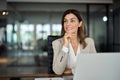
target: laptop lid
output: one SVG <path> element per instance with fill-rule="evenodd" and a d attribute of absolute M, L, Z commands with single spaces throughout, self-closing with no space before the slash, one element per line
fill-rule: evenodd
<path fill-rule="evenodd" d="M 77 62 L 76 66 L 75 71 L 73 78 L 73 80 L 120 80 L 120 53 L 99 53 L 95 54 L 80 54 L 79 53 Z"/>

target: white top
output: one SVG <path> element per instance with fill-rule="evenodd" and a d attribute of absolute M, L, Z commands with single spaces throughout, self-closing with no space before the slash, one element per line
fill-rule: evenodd
<path fill-rule="evenodd" d="M 68 61 L 67 66 L 67 67 L 72 69 L 72 73 L 74 73 L 74 69 L 76 65 L 76 61 L 78 56 L 79 53 L 80 55 L 80 44 L 78 45 L 77 54 L 75 56 L 74 50 L 71 44 L 71 42 L 68 47 L 68 48 L 63 46 L 62 50 L 67 53 L 69 53 Z"/>

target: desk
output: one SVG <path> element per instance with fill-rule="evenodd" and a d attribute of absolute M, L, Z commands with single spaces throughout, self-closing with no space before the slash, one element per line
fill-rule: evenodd
<path fill-rule="evenodd" d="M 1 80 L 1 78 L 31 78 L 44 77 L 58 77 L 69 76 L 72 74 L 60 75 L 52 74 L 48 74 L 48 69 L 45 67 L 5 67 L 7 68 L 4 67 L 2 68 L 0 68 L 0 79 Z"/>

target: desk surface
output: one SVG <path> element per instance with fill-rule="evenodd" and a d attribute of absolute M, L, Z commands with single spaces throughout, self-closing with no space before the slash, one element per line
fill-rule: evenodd
<path fill-rule="evenodd" d="M 20 77 L 62 77 L 62 74 L 61 76 L 53 74 L 49 74 L 42 73 L 38 74 L 13 74 L 15 75 L 11 74 L 6 74 L 8 75 L 4 74 L 0 75 L 0 78 L 7 78 Z M 67 76 L 66 74 L 65 76 Z M 68 74 L 68 76 L 69 76 L 69 75 Z"/>
<path fill-rule="evenodd" d="M 49 74 L 48 73 L 48 69 L 45 67 L 3 67 L 1 68 L 0 69 L 0 78 L 5 78 L 18 77 L 62 77 L 63 75 Z M 66 74 L 68 75 L 64 75 L 64 76 L 68 76 L 71 74 Z"/>

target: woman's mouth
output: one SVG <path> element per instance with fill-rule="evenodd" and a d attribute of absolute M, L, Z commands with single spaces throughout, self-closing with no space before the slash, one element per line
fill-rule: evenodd
<path fill-rule="evenodd" d="M 72 30 L 73 29 L 69 27 L 65 29 L 67 30 L 68 31 Z"/>

